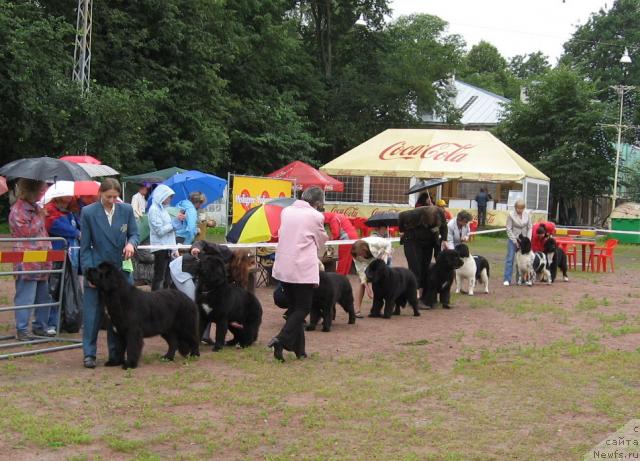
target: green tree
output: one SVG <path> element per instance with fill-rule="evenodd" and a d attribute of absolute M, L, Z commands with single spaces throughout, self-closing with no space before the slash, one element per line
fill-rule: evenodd
<path fill-rule="evenodd" d="M 8 161 L 16 158 L 51 155 L 63 148 L 69 116 L 69 109 L 79 104 L 80 98 L 76 86 L 70 82 L 71 56 L 62 44 L 72 36 L 72 28 L 61 19 L 47 16 L 35 5 L 30 2 L 14 3 L 0 2 L 0 100 L 0 148 L 3 160 Z"/>
<path fill-rule="evenodd" d="M 640 0 L 615 0 L 610 10 L 606 11 L 602 9 L 591 16 L 587 23 L 577 28 L 570 40 L 564 46 L 565 52 L 561 60 L 563 64 L 571 66 L 594 82 L 599 90 L 607 89 L 610 85 L 627 84 L 640 84 L 640 56 L 634 56 L 638 51 L 636 44 L 640 42 Z M 625 47 L 629 48 L 633 61 L 630 65 L 623 67 L 619 61 L 624 51 Z M 598 95 L 602 99 L 611 94 L 603 91 Z"/>
<path fill-rule="evenodd" d="M 507 65 L 507 61 L 499 52 L 495 46 L 485 41 L 480 41 L 478 44 L 474 45 L 464 57 L 458 74 L 461 80 L 479 87 L 509 98 L 514 98 L 518 97 L 520 84 L 510 71 Z"/>
<path fill-rule="evenodd" d="M 298 18 L 289 14 L 289 2 L 283 1 L 262 2 L 258 1 L 236 1 L 228 19 L 235 24 L 228 38 L 234 46 L 234 56 L 221 66 L 220 74 L 228 83 L 229 96 L 231 103 L 227 125 L 229 129 L 230 153 L 227 168 L 236 172 L 268 173 L 296 159 L 313 163 L 316 152 L 325 145 L 310 115 L 314 108 L 322 107 L 325 94 L 322 76 L 314 64 L 313 53 L 306 49 L 300 36 Z"/>
<path fill-rule="evenodd" d="M 322 152 L 321 159 L 326 160 L 333 158 L 361 142 L 390 127 L 415 127 L 419 125 L 419 113 L 432 110 L 445 111 L 447 103 L 445 81 L 454 71 L 459 61 L 463 44 L 459 37 L 446 35 L 446 22 L 436 17 L 428 15 L 413 15 L 401 18 L 380 30 L 373 27 L 354 27 L 335 45 L 332 77 L 326 80 L 326 94 L 324 110 L 314 115 L 314 119 L 324 138 L 331 142 L 330 148 Z"/>
<path fill-rule="evenodd" d="M 536 77 L 543 75 L 551 69 L 547 56 L 540 51 L 532 53 L 513 56 L 509 61 L 509 69 L 513 75 L 522 80 L 530 80 Z"/>
<path fill-rule="evenodd" d="M 627 194 L 628 198 L 635 202 L 640 202 L 640 161 L 638 161 L 633 164 L 627 167 L 623 167 L 619 173 L 623 173 L 624 183 L 627 189 Z"/>
<path fill-rule="evenodd" d="M 605 106 L 595 99 L 595 87 L 574 71 L 565 67 L 559 67 L 541 76 L 538 82 L 529 88 L 529 101 L 527 105 L 515 99 L 507 108 L 506 116 L 497 129 L 499 137 L 516 151 L 550 177 L 553 203 L 563 199 L 606 194 L 611 191 L 614 156 L 610 144 L 600 139 L 602 128 L 597 125 L 603 120 Z"/>

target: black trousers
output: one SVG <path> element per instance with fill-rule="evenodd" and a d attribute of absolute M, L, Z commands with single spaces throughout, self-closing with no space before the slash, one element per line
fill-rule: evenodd
<path fill-rule="evenodd" d="M 439 250 L 437 241 L 425 241 L 410 239 L 405 239 L 403 243 L 404 251 L 407 261 L 408 267 L 415 276 L 418 283 L 418 288 L 423 288 L 422 299 L 426 296 L 426 289 L 428 285 L 429 267 L 434 254 Z"/>
<path fill-rule="evenodd" d="M 305 348 L 304 321 L 310 311 L 312 300 L 314 284 L 301 284 L 282 282 L 283 287 L 288 309 L 288 316 L 284 326 L 277 336 L 280 341 L 286 350 L 293 351 L 298 356 L 306 353 Z"/>
<path fill-rule="evenodd" d="M 170 251 L 166 250 L 162 250 L 153 252 L 154 258 L 154 272 L 151 290 L 155 291 L 169 286 L 170 278 L 168 267 L 170 260 Z"/>
<path fill-rule="evenodd" d="M 485 226 L 486 218 L 486 213 L 487 207 L 486 205 L 484 206 L 478 206 L 478 225 L 483 227 Z"/>

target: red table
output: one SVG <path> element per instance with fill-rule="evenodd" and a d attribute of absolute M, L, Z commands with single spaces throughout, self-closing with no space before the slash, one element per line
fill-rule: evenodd
<path fill-rule="evenodd" d="M 582 262 L 582 270 L 583 272 L 588 270 L 587 265 L 587 261 L 591 261 L 594 253 L 594 248 L 596 244 L 595 240 L 580 240 L 568 239 L 556 238 L 556 243 L 566 254 L 567 248 L 571 245 L 581 246 Z M 589 248 L 589 257 L 587 260 L 587 248 Z"/>

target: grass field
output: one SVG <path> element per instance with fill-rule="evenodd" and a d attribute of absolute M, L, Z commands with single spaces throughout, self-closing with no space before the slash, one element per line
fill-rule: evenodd
<path fill-rule="evenodd" d="M 278 460 L 292 459 L 425 460 L 579 459 L 608 434 L 640 414 L 640 284 L 636 281 L 640 266 L 640 248 L 626 245 L 618 252 L 616 274 L 571 273 L 572 282 L 553 287 L 553 296 L 544 297 L 546 287 L 499 289 L 504 241 L 481 237 L 472 244 L 474 253 L 490 257 L 495 295 L 454 298 L 456 306 L 447 321 L 449 332 L 428 329 L 438 321 L 420 318 L 423 332 L 414 339 L 396 337 L 392 348 L 384 348 L 376 335 L 360 339 L 370 344 L 369 351 L 340 355 L 321 348 L 307 360 L 276 363 L 264 345 L 269 335 L 261 332 L 261 344 L 243 351 L 206 352 L 197 360 L 159 363 L 160 352 L 147 350 L 141 368 L 127 372 L 100 367 L 92 372 L 79 367 L 79 352 L 66 352 L 0 362 L 0 414 L 3 422 L 0 434 L 0 459 L 137 460 L 175 459 Z M 435 358 L 435 347 L 460 351 L 446 364 Z M 463 328 L 457 321 L 472 315 L 485 320 Z M 517 339 L 505 341 L 512 333 Z"/>

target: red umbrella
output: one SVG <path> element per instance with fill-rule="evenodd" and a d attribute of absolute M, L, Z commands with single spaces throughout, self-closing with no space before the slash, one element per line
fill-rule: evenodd
<path fill-rule="evenodd" d="M 81 167 L 92 177 L 111 176 L 119 174 L 116 170 L 107 165 L 103 165 L 101 161 L 92 156 L 86 155 L 68 155 L 60 158 L 61 160 L 77 164 Z"/>
<path fill-rule="evenodd" d="M 287 179 L 296 180 L 296 190 L 303 190 L 312 186 L 317 186 L 326 191 L 344 192 L 344 184 L 340 181 L 324 173 L 301 161 L 295 161 L 267 175 L 269 177 L 281 179 Z"/>
<path fill-rule="evenodd" d="M 60 160 L 68 161 L 74 163 L 84 163 L 98 165 L 102 164 L 101 161 L 92 156 L 86 155 L 68 155 L 66 156 L 60 157 Z"/>
<path fill-rule="evenodd" d="M 100 183 L 93 181 L 78 181 L 74 182 L 70 181 L 57 181 L 48 188 L 43 197 L 44 203 L 47 203 L 54 198 L 58 197 L 73 196 L 77 197 L 84 196 L 95 196 L 98 194 Z"/>

